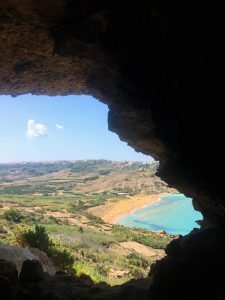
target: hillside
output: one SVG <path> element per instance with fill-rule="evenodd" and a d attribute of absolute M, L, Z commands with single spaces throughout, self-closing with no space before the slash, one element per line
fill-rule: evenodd
<path fill-rule="evenodd" d="M 155 175 L 159 163 L 154 163 L 150 164 L 137 162 L 118 162 L 103 160 L 86 160 L 84 161 L 34 162 L 15 164 L 0 164 L 0 194 L 10 193 L 25 194 L 39 193 L 44 195 L 71 194 L 82 192 L 88 193 L 112 192 L 116 195 L 121 193 L 133 195 L 140 193 L 160 193 L 168 190 L 167 186 L 160 178 Z"/>
<path fill-rule="evenodd" d="M 105 281 L 111 284 L 119 284 L 133 278 L 145 277 L 148 273 L 150 265 L 156 260 L 164 256 L 164 248 L 172 237 L 159 233 L 150 232 L 146 230 L 134 229 L 130 230 L 122 226 L 113 225 L 111 221 L 113 215 L 121 210 L 121 206 L 133 207 L 157 197 L 163 193 L 175 192 L 155 175 L 158 165 L 157 163 L 149 164 L 134 162 L 116 162 L 104 160 L 87 160 L 83 161 L 34 162 L 15 164 L 0 164 L 0 241 L 13 245 L 21 246 L 21 241 L 18 242 L 18 230 L 24 227 L 33 232 L 35 223 L 43 226 L 50 238 L 62 247 L 68 250 L 74 258 L 73 272 L 78 275 L 87 274 L 96 282 Z"/>

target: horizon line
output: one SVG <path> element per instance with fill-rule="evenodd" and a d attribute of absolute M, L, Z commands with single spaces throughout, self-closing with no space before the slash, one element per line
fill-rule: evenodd
<path fill-rule="evenodd" d="M 86 161 L 98 161 L 102 160 L 112 162 L 131 162 L 138 163 L 136 162 L 143 163 L 147 163 L 152 164 L 150 163 L 158 162 L 152 158 L 151 157 L 151 161 L 147 161 L 129 160 L 115 160 L 103 158 L 99 158 L 93 159 L 95 158 L 90 158 L 88 159 L 67 159 L 49 160 L 39 160 L 21 161 L 16 161 L 0 162 L 0 164 L 15 164 L 32 163 L 38 163 L 61 162 L 69 162 Z"/>

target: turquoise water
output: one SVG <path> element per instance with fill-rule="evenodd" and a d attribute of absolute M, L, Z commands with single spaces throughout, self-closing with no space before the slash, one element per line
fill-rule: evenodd
<path fill-rule="evenodd" d="M 161 197 L 159 201 L 140 209 L 135 210 L 131 214 L 122 217 L 118 219 L 117 223 L 129 227 L 134 227 L 143 228 L 151 230 L 164 230 L 170 234 L 180 234 L 184 235 L 189 233 L 193 228 L 199 228 L 199 226 L 196 222 L 196 220 L 201 220 L 202 216 L 200 212 L 195 211 L 192 204 L 192 199 L 186 197 L 182 194 L 171 194 L 166 196 Z"/>

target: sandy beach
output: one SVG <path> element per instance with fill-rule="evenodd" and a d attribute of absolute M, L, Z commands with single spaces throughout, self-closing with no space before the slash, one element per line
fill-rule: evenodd
<path fill-rule="evenodd" d="M 107 204 L 99 206 L 89 209 L 90 212 L 95 215 L 101 218 L 107 223 L 109 223 L 114 224 L 122 216 L 130 214 L 133 210 L 144 207 L 145 206 L 153 203 L 157 201 L 163 196 L 167 195 L 167 193 L 159 193 L 161 194 L 149 195 L 136 195 L 132 197 L 127 197 L 119 200 L 115 202 L 108 202 Z"/>

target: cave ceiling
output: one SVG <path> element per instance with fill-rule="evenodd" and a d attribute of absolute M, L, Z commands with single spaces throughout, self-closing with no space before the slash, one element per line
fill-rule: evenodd
<path fill-rule="evenodd" d="M 119 134 L 120 138 L 138 151 L 151 155 L 160 162 L 159 174 L 167 183 L 194 198 L 194 206 L 201 211 L 209 224 L 225 223 L 225 205 L 222 192 L 223 178 L 220 174 L 224 158 L 223 143 L 224 132 L 223 115 L 224 87 L 224 54 L 223 11 L 219 4 L 184 3 L 180 1 L 167 2 L 161 1 L 144 1 L 60 0 L 49 1 L 7 0 L 0 3 L 0 93 L 16 96 L 28 93 L 39 95 L 71 95 L 88 94 L 107 104 L 109 108 L 108 124 L 109 129 Z"/>

